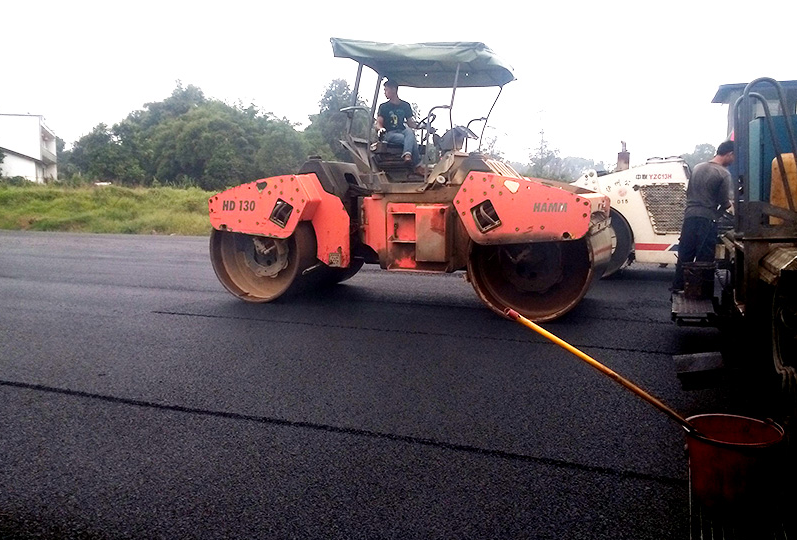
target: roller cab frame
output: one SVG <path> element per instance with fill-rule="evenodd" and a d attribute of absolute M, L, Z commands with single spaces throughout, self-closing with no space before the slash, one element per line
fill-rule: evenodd
<path fill-rule="evenodd" d="M 579 303 L 594 280 L 600 277 L 611 256 L 608 197 L 566 183 L 524 178 L 507 164 L 483 155 L 478 149 L 468 152 L 468 143 L 482 140 L 471 127 L 480 123 L 483 132 L 504 85 L 514 80 L 511 68 L 482 43 L 467 42 L 410 44 L 391 44 L 331 38 L 334 56 L 353 60 L 358 64 L 352 104 L 342 110 L 347 116 L 347 130 L 341 143 L 350 153 L 352 162 L 331 162 L 311 157 L 299 170 L 291 174 L 257 180 L 224 191 L 209 199 L 212 265 L 222 284 L 237 297 L 250 302 L 268 302 L 299 289 L 338 282 L 353 276 L 366 262 L 390 271 L 452 272 L 465 270 L 480 300 L 500 315 L 508 306 L 536 322 L 558 318 Z M 450 90 L 450 101 L 431 106 L 418 131 L 421 167 L 410 170 L 401 158 L 401 150 L 379 140 L 373 126 L 382 83 L 387 76 L 403 87 Z M 469 88 L 496 88 L 496 95 L 486 115 L 455 124 L 455 98 Z M 358 99 L 365 67 L 375 72 L 376 83 L 370 108 L 362 105 Z M 448 122 L 436 120 L 445 113 Z"/>

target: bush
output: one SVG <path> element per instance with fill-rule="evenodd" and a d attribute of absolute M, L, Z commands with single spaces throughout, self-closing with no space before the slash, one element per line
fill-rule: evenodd
<path fill-rule="evenodd" d="M 21 176 L 15 176 L 13 177 L 0 177 L 0 185 L 4 185 L 11 186 L 21 187 L 25 186 L 29 184 L 36 184 L 30 181 L 26 178 Z"/>

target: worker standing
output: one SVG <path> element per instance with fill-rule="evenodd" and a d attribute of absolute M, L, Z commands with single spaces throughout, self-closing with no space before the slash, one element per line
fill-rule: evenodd
<path fill-rule="evenodd" d="M 686 195 L 686 208 L 678 248 L 678 257 L 672 291 L 680 291 L 684 290 L 684 264 L 696 261 L 703 262 L 711 262 L 715 260 L 715 249 L 717 234 L 717 219 L 731 207 L 731 175 L 727 168 L 734 160 L 734 142 L 725 141 L 719 145 L 715 156 L 710 161 L 699 164 L 695 167 L 688 184 Z"/>

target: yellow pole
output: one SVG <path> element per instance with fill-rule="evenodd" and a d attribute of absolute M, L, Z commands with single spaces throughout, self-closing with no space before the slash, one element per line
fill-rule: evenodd
<path fill-rule="evenodd" d="M 503 313 L 509 318 L 533 330 L 549 340 L 575 355 L 599 371 L 608 376 L 615 381 L 630 390 L 662 411 L 682 425 L 689 433 L 696 432 L 695 428 L 684 418 L 675 411 L 659 400 L 631 382 L 578 349 L 544 329 L 532 321 L 524 317 L 514 310 L 507 308 Z"/>

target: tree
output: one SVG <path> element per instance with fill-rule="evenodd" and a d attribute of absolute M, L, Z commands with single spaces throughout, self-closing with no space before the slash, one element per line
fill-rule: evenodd
<path fill-rule="evenodd" d="M 488 158 L 498 160 L 503 160 L 504 158 L 503 152 L 497 149 L 497 144 L 498 136 L 492 136 L 490 137 L 486 136 L 482 138 L 480 152 Z"/>
<path fill-rule="evenodd" d="M 184 88 L 178 80 L 177 85 L 170 97 L 161 102 L 146 103 L 143 109 L 132 112 L 125 119 L 109 128 L 106 124 L 100 124 L 94 128 L 90 134 L 83 137 L 74 144 L 72 150 L 64 153 L 62 160 L 67 175 L 82 174 L 93 180 L 108 180 L 123 184 L 148 185 L 155 179 L 156 161 L 152 146 L 154 132 L 163 124 L 174 120 L 205 103 L 206 99 L 200 89 L 191 85 Z"/>
<path fill-rule="evenodd" d="M 65 179 L 71 179 L 80 173 L 72 160 L 73 150 L 65 150 L 66 145 L 65 141 L 59 137 L 56 137 L 56 146 L 57 164 L 59 176 L 59 181 L 63 181 Z"/>
<path fill-rule="evenodd" d="M 537 178 L 551 179 L 560 180 L 560 169 L 561 161 L 558 156 L 559 152 L 557 149 L 550 149 L 544 135 L 544 128 L 540 132 L 540 144 L 535 153 L 530 155 L 530 167 L 528 171 L 529 176 Z"/>
<path fill-rule="evenodd" d="M 150 183 L 156 176 L 156 157 L 153 152 L 152 143 L 154 134 L 162 125 L 175 120 L 195 109 L 208 103 L 201 89 L 192 85 L 185 86 L 178 80 L 175 88 L 170 96 L 163 101 L 146 103 L 143 109 L 132 112 L 122 121 L 113 127 L 114 133 L 125 147 L 129 154 L 137 159 L 141 167 L 146 173 L 146 183 Z"/>
<path fill-rule="evenodd" d="M 119 183 L 129 183 L 134 184 L 143 182 L 145 174 L 137 159 L 129 153 L 128 149 L 122 145 L 120 140 L 106 124 L 100 123 L 87 135 L 82 137 L 74 145 L 70 158 L 76 169 L 86 175 L 89 179 L 111 181 Z"/>
<path fill-rule="evenodd" d="M 181 116 L 164 121 L 153 130 L 152 144 L 154 175 L 161 183 L 172 184 L 195 183 L 204 189 L 220 189 L 230 185 L 237 185 L 249 179 L 253 180 L 256 174 L 253 166 L 256 134 L 252 134 L 243 124 L 240 112 L 220 102 L 212 102 L 188 111 Z"/>
<path fill-rule="evenodd" d="M 335 79 L 329 83 L 319 103 L 320 109 L 318 114 L 309 116 L 311 123 L 305 130 L 305 141 L 310 152 L 321 156 L 325 158 L 332 157 L 339 160 L 347 161 L 351 160 L 347 150 L 338 142 L 345 137 L 348 119 L 346 114 L 339 110 L 352 105 L 352 91 L 345 79 Z M 365 138 L 372 122 L 368 118 L 368 114 L 361 111 L 356 111 L 353 118 L 354 122 L 353 133 Z M 358 98 L 357 105 L 364 106 L 365 102 Z"/>
<path fill-rule="evenodd" d="M 92 179 L 109 180 L 123 184 L 148 185 L 155 183 L 167 185 L 196 185 L 209 190 L 218 190 L 268 175 L 285 174 L 295 171 L 307 155 L 304 138 L 289 121 L 276 119 L 271 113 L 263 113 L 253 105 L 229 105 L 220 101 L 206 99 L 200 89 L 190 85 L 184 88 L 179 81 L 177 87 L 169 98 L 161 102 L 147 103 L 142 110 L 132 112 L 122 121 L 110 128 L 104 124 L 97 125 L 92 132 L 78 140 L 64 158 L 71 169 Z"/>
<path fill-rule="evenodd" d="M 153 156 L 154 176 L 160 183 L 173 184 L 195 184 L 204 189 L 217 190 L 270 175 L 288 174 L 296 170 L 306 156 L 305 147 L 301 136 L 286 119 L 277 120 L 269 113 L 263 114 L 253 106 L 244 109 L 217 101 L 209 101 L 176 118 L 165 121 L 153 130 L 151 148 Z"/>
<path fill-rule="evenodd" d="M 596 162 L 592 159 L 568 156 L 562 160 L 562 170 L 565 181 L 574 181 L 586 171 L 593 169 L 600 171 L 605 171 L 607 166 L 602 162 Z"/>
<path fill-rule="evenodd" d="M 145 132 L 167 120 L 179 117 L 207 102 L 201 89 L 192 85 L 184 88 L 181 81 L 177 79 L 176 86 L 171 96 L 160 102 L 152 102 L 144 104 L 144 109 L 132 112 L 120 125 L 121 135 L 123 136 L 131 130 L 136 130 Z"/>
<path fill-rule="evenodd" d="M 273 121 L 264 135 L 260 147 L 255 154 L 255 162 L 261 176 L 265 177 L 283 174 L 291 171 L 295 171 L 298 167 L 307 157 L 307 145 L 305 140 L 286 119 Z"/>
<path fill-rule="evenodd" d="M 544 134 L 544 130 L 540 130 L 540 144 L 535 153 L 529 156 L 531 162 L 524 174 L 531 177 L 571 182 L 575 180 L 588 169 L 605 170 L 603 162 L 596 162 L 590 159 L 570 156 L 563 158 L 559 158 L 559 150 L 550 148 Z"/>
<path fill-rule="evenodd" d="M 696 145 L 692 153 L 680 155 L 692 169 L 698 164 L 712 159 L 716 153 L 716 148 L 712 145 L 707 143 Z"/>

